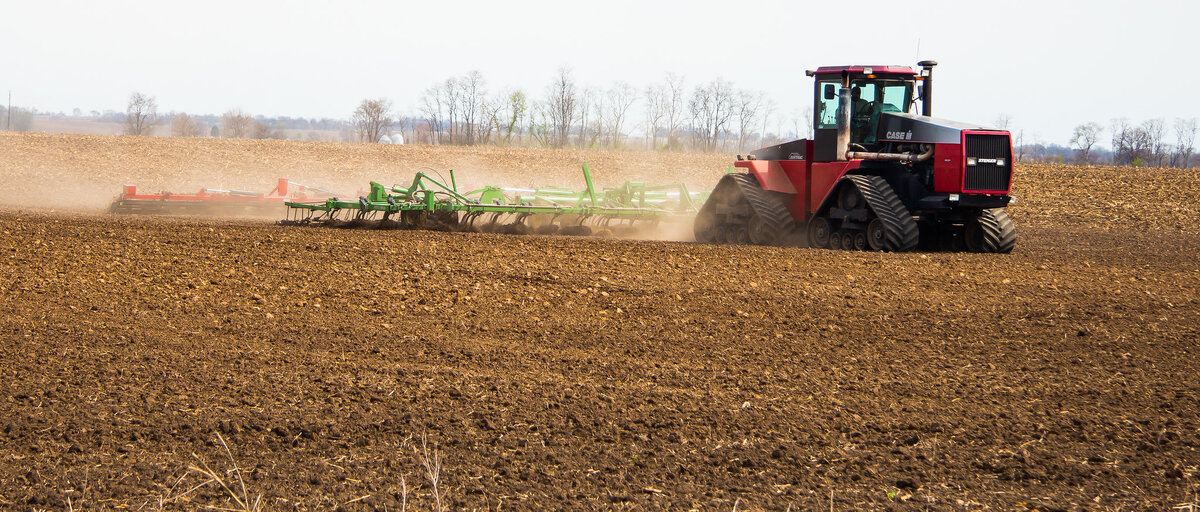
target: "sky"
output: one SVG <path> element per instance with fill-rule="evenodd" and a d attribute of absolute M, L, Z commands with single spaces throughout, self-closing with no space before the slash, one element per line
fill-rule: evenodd
<path fill-rule="evenodd" d="M 364 98 L 388 98 L 399 113 L 417 114 L 421 93 L 436 82 L 478 69 L 492 92 L 514 87 L 540 98 L 559 69 L 566 66 L 578 83 L 605 89 L 620 79 L 640 89 L 672 72 L 683 76 L 689 88 L 714 79 L 730 80 L 738 88 L 762 92 L 777 104 L 768 131 L 787 130 L 812 102 L 812 82 L 803 72 L 822 65 L 891 64 L 914 66 L 918 59 L 937 59 L 935 116 L 991 126 L 1002 113 L 1011 118 L 1010 130 L 1024 132 L 1025 141 L 1067 144 L 1075 125 L 1123 117 L 1133 121 L 1200 117 L 1200 104 L 1189 91 L 1200 84 L 1200 68 L 1192 64 L 1200 2 L 1159 0 L 1070 2 L 1055 0 L 855 2 L 744 1 L 418 1 L 112 1 L 0 0 L 0 94 L 11 91 L 13 105 L 56 111 L 122 110 L 134 90 L 155 96 L 161 113 L 219 114 L 237 107 L 254 115 L 347 118 Z"/>

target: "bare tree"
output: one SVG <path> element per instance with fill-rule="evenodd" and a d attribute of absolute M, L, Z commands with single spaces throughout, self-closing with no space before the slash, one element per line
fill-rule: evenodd
<path fill-rule="evenodd" d="M 996 128 L 1002 130 L 1008 130 L 1013 118 L 1010 114 L 1006 113 L 999 113 L 993 123 Z"/>
<path fill-rule="evenodd" d="M 1148 154 L 1145 158 L 1147 164 L 1156 167 L 1164 167 L 1168 158 L 1168 145 L 1164 142 L 1165 128 L 1165 124 L 1163 119 L 1151 119 L 1144 122 L 1142 126 L 1149 143 Z"/>
<path fill-rule="evenodd" d="M 221 136 L 228 138 L 244 138 L 249 137 L 252 133 L 254 119 L 248 114 L 239 109 L 234 109 L 223 114 L 221 120 Z"/>
<path fill-rule="evenodd" d="M 422 99 L 421 111 L 428 123 L 430 132 L 429 144 L 436 144 L 440 143 L 440 135 L 444 129 L 444 102 L 442 89 L 437 86 L 427 88 Z"/>
<path fill-rule="evenodd" d="M 745 149 L 747 138 L 751 133 L 756 122 L 759 110 L 762 108 L 763 100 L 763 95 L 760 93 L 755 93 L 744 90 L 738 92 L 736 100 L 736 112 L 738 119 L 738 140 L 737 147 L 739 151 Z"/>
<path fill-rule="evenodd" d="M 381 98 L 373 100 L 366 99 L 362 101 L 351 117 L 351 121 L 361 142 L 378 142 L 383 135 L 387 134 L 394 122 L 390 101 Z"/>
<path fill-rule="evenodd" d="M 685 113 L 684 109 L 685 95 L 684 80 L 682 76 L 672 73 L 668 73 L 665 80 L 666 90 L 666 102 L 664 106 L 666 112 L 667 122 L 666 126 L 667 146 L 672 149 L 679 149 L 680 145 L 675 137 L 676 133 L 682 121 Z"/>
<path fill-rule="evenodd" d="M 1144 165 L 1151 159 L 1154 145 L 1151 134 L 1147 131 L 1147 125 L 1137 126 L 1131 126 L 1125 118 L 1112 120 L 1112 148 L 1114 165 L 1130 165 L 1137 166 Z"/>
<path fill-rule="evenodd" d="M 762 106 L 762 130 L 760 133 L 758 144 L 761 147 L 768 145 L 766 141 L 766 137 L 768 129 L 768 122 L 771 115 L 776 110 L 776 104 L 773 100 L 766 98 Z"/>
<path fill-rule="evenodd" d="M 172 116 L 170 121 L 171 133 L 173 137 L 198 137 L 202 134 L 199 125 L 192 117 L 185 113 L 177 113 Z"/>
<path fill-rule="evenodd" d="M 1103 130 L 1102 126 L 1094 122 L 1091 122 L 1079 125 L 1074 130 L 1070 143 L 1075 147 L 1079 154 L 1079 160 L 1085 165 L 1090 165 L 1090 153 L 1093 146 L 1098 142 L 1100 134 Z"/>
<path fill-rule="evenodd" d="M 649 141 L 651 150 L 658 150 L 658 133 L 666 115 L 666 105 L 667 97 L 666 88 L 662 85 L 656 83 L 646 87 L 644 94 L 646 98 L 646 118 L 647 140 Z"/>
<path fill-rule="evenodd" d="M 479 71 L 471 71 L 458 81 L 460 106 L 460 110 L 465 133 L 462 142 L 468 145 L 476 144 L 476 137 L 479 131 L 480 115 L 486 93 L 486 83 Z"/>
<path fill-rule="evenodd" d="M 618 80 L 608 91 L 605 106 L 605 117 L 609 139 L 613 148 L 619 149 L 622 145 L 622 140 L 624 129 L 624 125 L 629 110 L 636 99 L 636 91 L 630 84 Z"/>
<path fill-rule="evenodd" d="M 528 107 L 526 95 L 521 90 L 513 90 L 503 96 L 503 107 L 499 110 L 503 115 L 503 123 L 501 126 L 502 142 L 506 145 L 512 144 L 514 135 L 519 138 L 521 131 L 521 125 L 528 112 Z"/>
<path fill-rule="evenodd" d="M 531 106 L 529 126 L 528 130 L 530 138 L 542 147 L 551 147 L 557 145 L 559 141 L 558 137 L 557 126 L 554 122 L 554 117 L 551 111 L 553 110 L 552 105 L 548 102 L 536 102 Z"/>
<path fill-rule="evenodd" d="M 1016 161 L 1021 162 L 1025 161 L 1024 130 L 1022 129 L 1017 132 L 1014 142 L 1016 149 L 1017 153 L 1016 157 Z"/>
<path fill-rule="evenodd" d="M 442 85 L 442 96 L 447 115 L 446 126 L 448 132 L 449 144 L 455 144 L 460 142 L 459 127 L 459 105 L 460 89 L 456 78 L 450 77 Z"/>
<path fill-rule="evenodd" d="M 1190 167 L 1192 156 L 1194 149 L 1194 141 L 1197 129 L 1197 118 L 1184 119 L 1180 118 L 1175 121 L 1175 128 L 1177 139 L 1176 151 L 1172 158 L 1172 166 L 1184 168 Z"/>
<path fill-rule="evenodd" d="M 603 109 L 604 99 L 603 95 L 592 87 L 585 87 L 579 95 L 579 128 L 576 142 L 577 146 L 583 148 L 594 147 L 600 142 L 600 138 L 603 133 Z"/>
<path fill-rule="evenodd" d="M 130 135 L 150 135 L 154 125 L 158 124 L 157 106 L 155 98 L 135 91 L 130 95 L 127 106 L 125 121 L 125 134 Z"/>
<path fill-rule="evenodd" d="M 693 135 L 698 139 L 698 144 L 703 151 L 716 151 L 726 130 L 726 126 L 735 113 L 732 87 L 727 81 L 715 80 L 705 85 L 697 87 L 694 91 L 688 105 L 693 124 Z"/>
<path fill-rule="evenodd" d="M 569 68 L 560 68 L 557 78 L 547 89 L 547 100 L 545 106 L 549 122 L 553 129 L 554 137 L 553 146 L 558 147 L 565 147 L 568 143 L 571 129 L 577 116 L 577 99 L 576 86 L 571 76 Z"/>

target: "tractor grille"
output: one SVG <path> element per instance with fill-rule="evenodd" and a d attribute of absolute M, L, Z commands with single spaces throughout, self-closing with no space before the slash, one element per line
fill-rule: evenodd
<path fill-rule="evenodd" d="M 975 165 L 967 165 L 964 178 L 963 191 L 1009 191 L 1012 163 L 1010 137 L 1005 134 L 966 134 L 966 157 L 979 159 Z M 1004 165 L 998 165 L 997 160 L 1002 160 Z"/>

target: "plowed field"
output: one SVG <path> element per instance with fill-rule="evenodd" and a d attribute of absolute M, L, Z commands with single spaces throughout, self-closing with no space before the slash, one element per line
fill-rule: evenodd
<path fill-rule="evenodd" d="M 1200 501 L 1200 346 L 1200 271 L 1194 171 L 1099 169 L 1042 166 L 1019 169 L 1015 215 L 1021 238 L 1013 255 L 887 254 L 562 237 L 281 227 L 262 221 L 111 216 L 77 211 L 0 209 L 0 433 L 0 509 L 147 510 L 237 506 L 226 492 L 189 467 L 208 468 L 271 510 L 351 510 L 448 509 L 592 509 L 819 510 L 906 509 L 1164 510 Z M 230 167 L 288 152 L 288 143 L 0 135 L 0 187 L 10 194 L 39 172 L 101 180 L 120 160 L 184 162 L 180 147 L 199 155 L 227 150 Z M 395 155 L 372 160 L 356 145 L 311 145 L 312 150 L 393 169 Z M 578 155 L 490 149 L 485 154 L 543 155 L 547 172 Z M 439 460 L 437 495 L 423 465 L 422 443 Z M 130 146 L 113 154 L 74 150 L 92 143 Z M 467 149 L 412 148 L 450 160 Z M 638 154 L 612 153 L 610 163 L 641 161 Z M 255 179 L 279 174 L 267 164 L 255 164 Z"/>

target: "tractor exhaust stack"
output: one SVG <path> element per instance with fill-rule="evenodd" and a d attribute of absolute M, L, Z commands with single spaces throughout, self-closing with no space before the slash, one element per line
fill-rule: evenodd
<path fill-rule="evenodd" d="M 922 100 L 922 116 L 932 117 L 933 91 L 933 69 L 938 63 L 933 60 L 919 61 L 918 66 L 922 67 L 921 75 L 923 78 L 923 82 L 921 98 Z"/>

